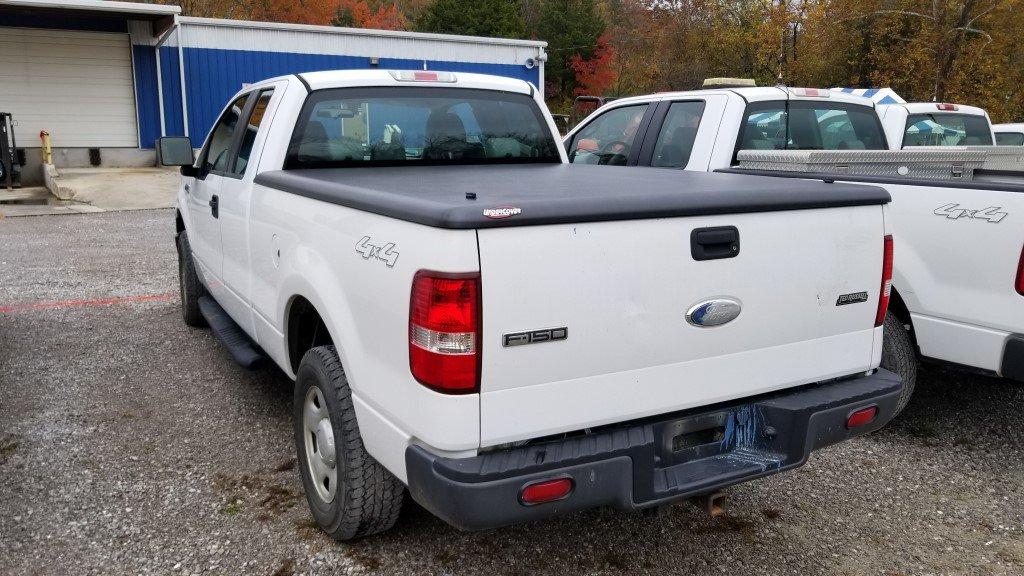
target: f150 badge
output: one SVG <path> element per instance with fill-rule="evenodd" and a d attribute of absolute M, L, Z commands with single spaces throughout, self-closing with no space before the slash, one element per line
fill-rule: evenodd
<path fill-rule="evenodd" d="M 396 245 L 391 242 L 386 243 L 380 246 L 372 244 L 370 236 L 364 236 L 359 240 L 355 246 L 355 250 L 366 260 L 373 258 L 384 262 L 388 268 L 393 268 L 400 254 L 396 249 Z"/>
<path fill-rule="evenodd" d="M 986 220 L 991 223 L 998 223 L 1009 214 L 1001 211 L 1001 207 L 987 207 L 982 209 L 970 210 L 962 207 L 956 203 L 950 203 L 938 208 L 933 212 L 935 215 L 944 216 L 950 219 L 956 220 L 962 218 Z"/>
<path fill-rule="evenodd" d="M 690 308 L 686 314 L 686 321 L 695 327 L 706 328 L 719 326 L 730 322 L 739 316 L 741 309 L 741 305 L 738 301 L 728 298 L 718 298 L 699 303 Z"/>
<path fill-rule="evenodd" d="M 507 347 L 563 340 L 567 339 L 567 327 L 556 328 L 504 334 L 502 338 L 502 343 L 503 347 Z"/>

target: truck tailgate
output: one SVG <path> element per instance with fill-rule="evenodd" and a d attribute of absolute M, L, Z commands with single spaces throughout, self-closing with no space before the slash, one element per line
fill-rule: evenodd
<path fill-rule="evenodd" d="M 874 322 L 880 287 L 884 229 L 881 205 L 488 229 L 478 230 L 482 285 L 481 444 L 487 446 L 576 430 L 740 398 L 868 370 L 873 367 Z M 697 229 L 730 226 L 739 230 L 739 253 L 734 257 L 697 261 L 691 253 L 691 232 Z M 732 299 L 742 310 L 734 320 L 714 327 L 700 327 L 687 321 L 687 311 L 712 299 Z M 837 305 L 841 296 L 866 293 L 849 304 Z"/>

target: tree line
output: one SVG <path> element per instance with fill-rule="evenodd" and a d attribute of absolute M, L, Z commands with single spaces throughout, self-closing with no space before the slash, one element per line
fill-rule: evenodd
<path fill-rule="evenodd" d="M 190 15 L 545 40 L 549 43 L 545 90 L 553 109 L 565 110 L 576 94 L 616 96 L 698 88 L 706 77 L 740 77 L 756 79 L 759 85 L 774 85 L 780 80 L 790 86 L 871 88 L 890 87 L 909 101 L 950 101 L 986 107 L 995 122 L 1024 121 L 1024 0 L 180 0 L 184 13 Z"/>

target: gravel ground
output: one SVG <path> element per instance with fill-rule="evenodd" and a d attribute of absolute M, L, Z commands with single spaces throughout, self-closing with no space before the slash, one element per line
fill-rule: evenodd
<path fill-rule="evenodd" d="M 351 545 L 335 544 L 316 529 L 307 511 L 291 442 L 289 381 L 273 368 L 248 373 L 236 367 L 208 331 L 185 328 L 179 313 L 170 210 L 0 219 L 0 311 L 0 360 L 0 572 L 12 574 L 180 574 L 205 573 L 514 574 L 713 573 L 770 574 L 1024 574 L 1024 440 L 1020 412 L 1024 388 L 999 380 L 936 368 L 924 369 L 917 394 L 903 417 L 882 432 L 818 452 L 804 468 L 730 489 L 727 516 L 713 520 L 684 502 L 659 518 L 597 510 L 551 521 L 484 533 L 459 533 L 410 503 L 392 532 Z M 155 298 L 85 306 L 81 300 L 156 294 Z M 47 308 L 22 304 L 65 301 Z"/>

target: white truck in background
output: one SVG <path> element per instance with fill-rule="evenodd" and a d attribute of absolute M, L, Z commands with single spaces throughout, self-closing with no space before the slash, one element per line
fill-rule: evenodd
<path fill-rule="evenodd" d="M 1024 123 L 1005 123 L 992 125 L 997 146 L 1024 146 Z"/>
<path fill-rule="evenodd" d="M 920 102 L 916 103 L 884 104 L 876 106 L 891 150 L 897 150 L 913 147 L 976 146 L 993 146 L 995 142 L 992 124 L 986 110 L 977 107 L 950 103 Z"/>
<path fill-rule="evenodd" d="M 313 517 L 328 534 L 343 541 L 389 529 L 396 520 L 406 488 L 418 503 L 455 526 L 470 529 L 495 527 L 603 505 L 630 510 L 652 508 L 682 497 L 711 497 L 719 488 L 803 465 L 812 450 L 878 429 L 897 412 L 903 388 L 897 376 L 879 367 L 893 248 L 884 214 L 890 195 L 879 187 L 737 175 L 691 174 L 567 165 L 551 116 L 537 91 L 524 81 L 458 73 L 378 70 L 308 73 L 255 83 L 233 96 L 194 162 L 188 138 L 160 139 L 160 162 L 183 167 L 176 222 L 183 317 L 191 327 L 208 323 L 238 362 L 250 366 L 266 356 L 294 381 L 293 427 L 300 473 Z"/>
<path fill-rule="evenodd" d="M 759 170 L 762 175 L 882 184 L 894 197 L 886 220 L 893 225 L 896 250 L 892 303 L 886 325 L 886 343 L 882 365 L 900 374 L 905 383 L 906 401 L 912 392 L 919 358 L 954 363 L 1016 380 L 1024 380 L 1024 173 L 964 169 L 965 162 L 948 160 L 959 155 L 980 159 L 986 153 L 973 148 L 887 150 L 897 138 L 901 147 L 909 116 L 893 124 L 891 134 L 884 130 L 874 104 L 868 99 L 821 89 L 764 87 L 704 90 L 622 98 L 595 111 L 566 136 L 563 142 L 572 163 L 672 168 L 690 171 L 738 171 L 743 156 L 764 155 L 784 164 L 780 155 L 806 155 L 808 151 L 825 150 L 834 155 L 871 156 L 892 168 L 892 175 L 883 177 L 850 163 L 843 175 Z M 945 156 L 941 162 L 912 161 L 916 157 Z M 917 177 L 945 172 L 946 181 Z M 917 105 L 904 105 L 903 111 L 917 113 Z M 972 116 L 989 124 L 983 111 Z"/>

